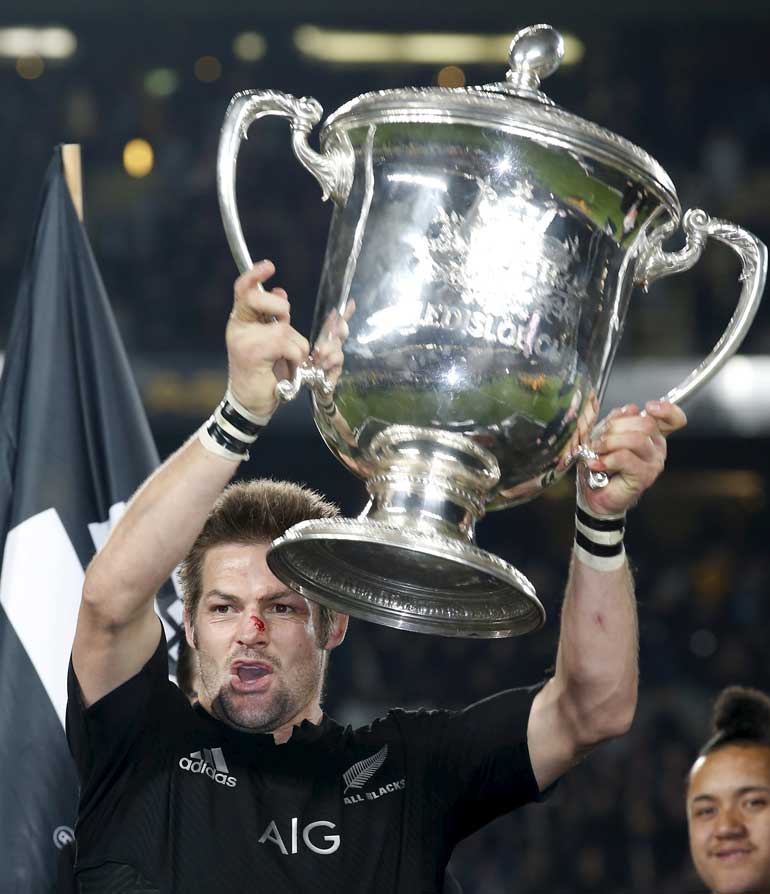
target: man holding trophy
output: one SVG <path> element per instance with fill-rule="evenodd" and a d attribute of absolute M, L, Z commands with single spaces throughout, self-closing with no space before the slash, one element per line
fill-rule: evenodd
<path fill-rule="evenodd" d="M 686 424 L 678 403 L 707 381 L 739 346 L 755 313 L 764 283 L 766 250 L 751 234 L 696 210 L 684 215 L 669 176 L 644 150 L 561 109 L 539 90 L 540 80 L 557 68 L 564 48 L 554 29 L 538 25 L 515 36 L 506 81 L 462 90 L 408 89 L 365 94 L 335 112 L 321 131 L 321 154 L 306 141 L 321 112 L 315 100 L 268 91 L 239 93 L 228 108 L 220 142 L 218 183 L 225 230 L 241 273 L 226 334 L 230 385 L 214 415 L 140 488 L 86 575 L 69 680 L 68 735 L 81 777 L 77 872 L 81 891 L 168 892 L 440 892 L 454 844 L 495 818 L 536 799 L 595 745 L 627 731 L 636 708 L 638 635 L 633 585 L 623 546 L 626 514 L 664 469 L 667 436 Z M 530 582 L 507 562 L 475 546 L 474 526 L 485 513 L 533 498 L 578 460 L 576 530 L 554 676 L 535 690 L 506 689 L 460 711 L 393 711 L 362 729 L 343 728 L 323 713 L 321 697 L 329 654 L 345 637 L 348 615 L 425 633 L 493 638 L 530 632 L 543 624 L 545 614 Z M 616 409 L 594 427 L 633 287 L 692 267 L 710 237 L 730 244 L 743 265 L 739 306 L 714 351 L 665 399 Z M 268 260 L 252 265 L 237 214 L 234 180 L 238 148 L 251 123 L 269 113 L 290 119 L 293 151 L 335 204 L 319 294 L 312 350 L 293 326 L 286 292 L 262 289 L 275 270 Z M 304 383 L 312 390 L 314 419 L 325 441 L 344 465 L 365 481 L 371 501 L 360 517 L 346 520 L 316 494 L 292 484 L 259 480 L 227 486 L 282 399 L 292 399 Z M 154 593 L 181 561 L 187 638 L 197 666 L 198 702 L 194 707 L 167 678 L 166 643 L 153 607 Z M 667 253 L 661 244 L 681 223 L 688 241 L 682 251 Z"/>
<path fill-rule="evenodd" d="M 508 689 L 460 712 L 394 711 L 363 729 L 342 728 L 323 713 L 320 700 L 328 655 L 344 638 L 348 617 L 313 603 L 275 578 L 264 559 L 270 541 L 302 518 L 330 518 L 335 510 L 317 496 L 292 485 L 253 481 L 225 489 L 244 455 L 240 445 L 250 443 L 275 410 L 275 383 L 308 358 L 308 343 L 291 327 L 289 302 L 283 290 L 262 291 L 261 285 L 274 271 L 266 261 L 239 278 L 227 331 L 230 389 L 213 417 L 142 486 L 87 573 L 72 660 L 67 728 L 82 780 L 77 870 L 81 891 L 303 891 L 440 891 L 454 843 L 503 813 L 534 800 L 597 743 L 627 731 L 635 711 L 637 682 L 637 625 L 632 581 L 621 542 L 625 513 L 660 475 L 666 455 L 665 436 L 686 424 L 683 412 L 673 404 L 652 402 L 642 415 L 634 406 L 613 412 L 595 444 L 594 470 L 612 473 L 607 488 L 593 490 L 579 483 L 576 545 L 564 603 L 555 675 L 537 691 Z M 165 641 L 154 608 L 154 593 L 183 558 L 187 637 L 199 667 L 199 705 L 193 707 L 167 677 Z M 334 334 L 314 356 L 330 377 L 340 366 L 346 323 L 341 318 Z"/>

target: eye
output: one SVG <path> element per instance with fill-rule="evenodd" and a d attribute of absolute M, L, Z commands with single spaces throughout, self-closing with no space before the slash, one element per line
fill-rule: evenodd
<path fill-rule="evenodd" d="M 745 806 L 749 809 L 754 810 L 760 810 L 767 806 L 768 802 L 766 798 L 760 797 L 753 797 L 755 798 L 750 798 L 745 802 Z"/>
<path fill-rule="evenodd" d="M 295 608 L 288 603 L 283 602 L 273 603 L 273 609 L 274 613 L 281 614 L 290 614 L 295 612 Z"/>
<path fill-rule="evenodd" d="M 704 807 L 697 808 L 694 812 L 694 816 L 697 818 L 703 818 L 708 817 L 714 815 L 716 811 L 713 806 Z"/>
<path fill-rule="evenodd" d="M 209 609 L 211 613 L 220 615 L 224 615 L 228 614 L 232 609 L 232 605 L 225 603 L 221 604 L 217 604 L 211 605 Z"/>

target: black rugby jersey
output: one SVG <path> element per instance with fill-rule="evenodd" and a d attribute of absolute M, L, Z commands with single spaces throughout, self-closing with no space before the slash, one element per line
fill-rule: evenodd
<path fill-rule="evenodd" d="M 436 894 L 442 890 L 445 868 L 455 843 L 494 818 L 540 796 L 526 745 L 527 720 L 536 689 L 505 691 L 461 711 L 395 710 L 362 729 L 344 728 L 326 716 L 318 726 L 304 721 L 285 744 L 277 745 L 271 735 L 240 733 L 190 703 L 168 677 L 165 637 L 161 637 L 156 653 L 137 675 L 85 710 L 71 664 L 66 729 L 81 781 L 77 842 L 76 874 L 81 894 L 207 894 L 222 890 L 230 894 L 376 892 L 382 894 Z"/>

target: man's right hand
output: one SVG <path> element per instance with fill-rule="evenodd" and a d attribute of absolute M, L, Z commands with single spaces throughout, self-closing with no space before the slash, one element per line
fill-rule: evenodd
<path fill-rule="evenodd" d="M 268 259 L 259 262 L 235 281 L 234 304 L 226 330 L 226 339 L 229 363 L 229 383 L 231 391 L 239 402 L 255 415 L 267 418 L 274 412 L 277 404 L 275 390 L 278 380 L 292 377 L 294 369 L 308 358 L 310 348 L 307 340 L 290 325 L 290 306 L 286 292 L 278 287 L 266 292 L 262 286 L 275 272 L 275 267 Z"/>

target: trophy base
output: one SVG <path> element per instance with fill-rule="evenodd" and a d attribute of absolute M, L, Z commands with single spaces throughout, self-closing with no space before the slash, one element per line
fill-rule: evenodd
<path fill-rule="evenodd" d="M 266 561 L 274 574 L 294 590 L 339 612 L 390 627 L 451 637 L 501 638 L 525 634 L 542 627 L 546 614 L 528 579 L 500 558 L 469 543 L 429 531 L 405 529 L 368 519 L 336 519 L 307 520 L 294 526 L 272 544 Z"/>

